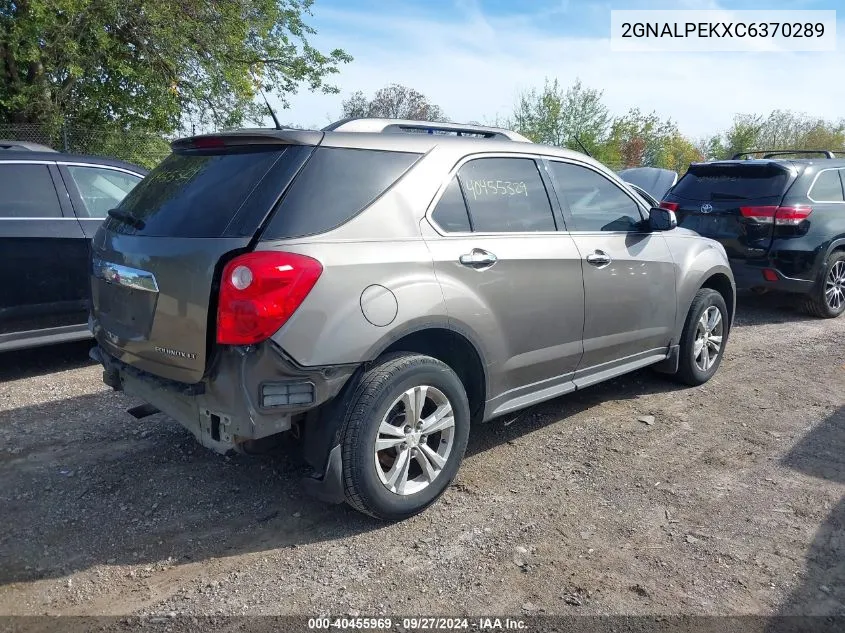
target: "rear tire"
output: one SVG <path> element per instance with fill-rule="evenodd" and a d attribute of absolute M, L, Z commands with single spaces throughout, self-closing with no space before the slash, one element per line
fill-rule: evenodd
<path fill-rule="evenodd" d="M 811 315 L 821 318 L 835 318 L 845 312 L 845 251 L 835 251 L 830 256 L 825 264 L 821 278 L 817 285 L 806 298 L 803 305 L 805 311 Z"/>
<path fill-rule="evenodd" d="M 729 314 L 723 297 L 715 290 L 708 288 L 702 288 L 695 294 L 687 316 L 679 347 L 679 367 L 675 377 L 679 381 L 692 386 L 697 386 L 705 383 L 714 375 L 721 363 L 730 328 Z"/>
<path fill-rule="evenodd" d="M 363 374 L 353 390 L 346 412 L 341 434 L 343 481 L 346 500 L 353 508 L 381 520 L 397 521 L 419 513 L 438 499 L 456 476 L 467 445 L 470 425 L 469 403 L 463 384 L 451 368 L 437 359 L 419 354 L 399 353 L 386 356 Z"/>

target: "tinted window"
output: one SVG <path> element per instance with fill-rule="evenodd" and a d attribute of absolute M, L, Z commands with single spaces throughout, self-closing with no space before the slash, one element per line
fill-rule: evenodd
<path fill-rule="evenodd" d="M 582 231 L 625 231 L 638 230 L 638 223 L 642 220 L 638 204 L 618 186 L 600 174 L 588 168 L 567 163 L 551 162 L 551 170 L 554 177 L 556 190 L 571 213 L 574 225 L 571 230 Z"/>
<path fill-rule="evenodd" d="M 316 149 L 287 192 L 265 231 L 264 239 L 282 239 L 322 233 L 333 229 L 350 220 L 382 194 L 419 158 L 419 154 L 357 149 L 320 147 Z"/>
<path fill-rule="evenodd" d="M 512 158 L 484 158 L 470 161 L 459 170 L 458 175 L 468 205 L 474 232 L 514 232 L 555 231 L 556 227 L 547 193 L 535 163 L 532 159 Z"/>
<path fill-rule="evenodd" d="M 827 170 L 820 172 L 808 195 L 815 201 L 823 201 L 840 202 L 844 200 L 842 187 L 838 170 Z"/>
<path fill-rule="evenodd" d="M 789 174 L 783 169 L 775 165 L 703 164 L 691 166 L 686 174 L 680 179 L 671 192 L 674 196 L 700 201 L 737 200 L 771 197 L 780 197 L 784 193 Z"/>
<path fill-rule="evenodd" d="M 469 232 L 471 229 L 467 208 L 457 180 L 456 178 L 451 181 L 438 202 L 432 216 L 434 220 L 444 231 L 451 232 Z"/>
<path fill-rule="evenodd" d="M 127 173 L 103 168 L 91 167 L 68 166 L 67 168 L 78 190 L 84 206 L 84 213 L 90 218 L 105 218 L 109 209 L 115 208 L 138 183 L 142 178 Z"/>
<path fill-rule="evenodd" d="M 144 228 L 138 229 L 113 219 L 107 220 L 107 227 L 113 231 L 155 236 L 192 237 L 220 237 L 255 186 L 287 149 L 243 151 L 221 153 L 171 154 L 130 192 L 118 207 L 144 221 Z"/>
<path fill-rule="evenodd" d="M 47 165 L 6 164 L 0 163 L 0 217 L 36 218 L 53 217 L 61 217 L 62 213 L 56 191 Z"/>

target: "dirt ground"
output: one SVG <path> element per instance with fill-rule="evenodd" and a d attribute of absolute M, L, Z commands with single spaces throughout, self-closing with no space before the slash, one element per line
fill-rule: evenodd
<path fill-rule="evenodd" d="M 458 481 L 428 512 L 402 523 L 386 526 L 345 507 L 324 505 L 305 496 L 297 487 L 304 468 L 293 446 L 268 456 L 224 458 L 199 447 L 188 433 L 160 414 L 136 422 L 124 410 L 138 403 L 103 386 L 98 368 L 86 359 L 88 343 L 0 355 L 0 614 L 276 614 L 333 615 L 526 614 L 845 614 L 845 318 L 824 321 L 804 316 L 786 298 L 742 297 L 725 360 L 715 378 L 701 388 L 682 388 L 646 370 L 539 406 L 507 426 L 500 420 L 475 429 Z M 637 419 L 654 415 L 651 426 Z"/>

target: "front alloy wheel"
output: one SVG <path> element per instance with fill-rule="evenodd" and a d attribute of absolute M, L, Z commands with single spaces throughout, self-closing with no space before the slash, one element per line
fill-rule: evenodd
<path fill-rule="evenodd" d="M 696 366 L 703 372 L 707 372 L 716 362 L 720 356 L 723 338 L 723 321 L 721 313 L 716 306 L 710 306 L 703 313 L 697 324 L 693 353 Z"/>
<path fill-rule="evenodd" d="M 676 378 L 689 385 L 700 385 L 708 381 L 716 372 L 721 362 L 730 329 L 729 314 L 724 298 L 719 292 L 710 288 L 701 288 L 694 297 L 688 312 L 679 345 L 679 363 Z"/>

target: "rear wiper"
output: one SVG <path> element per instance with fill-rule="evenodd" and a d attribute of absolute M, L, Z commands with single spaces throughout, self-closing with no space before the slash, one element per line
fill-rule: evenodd
<path fill-rule="evenodd" d="M 142 230 L 145 225 L 144 221 L 124 211 L 115 208 L 107 211 L 107 213 L 110 217 L 129 225 L 138 230 Z"/>

